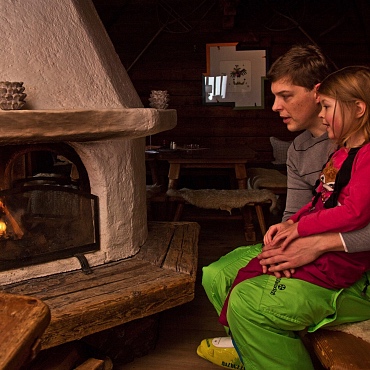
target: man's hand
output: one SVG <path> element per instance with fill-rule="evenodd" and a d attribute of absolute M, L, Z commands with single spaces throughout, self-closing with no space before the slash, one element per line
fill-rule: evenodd
<path fill-rule="evenodd" d="M 273 271 L 275 270 L 270 268 L 274 266 L 272 266 L 268 264 L 269 263 L 263 264 L 261 262 L 263 274 L 264 273 L 273 272 L 276 278 L 280 278 L 283 276 L 290 278 L 295 271 L 293 268 L 285 270 L 280 271 L 279 267 L 278 266 L 279 271 Z M 263 252 L 258 256 L 259 259 L 261 255 L 267 251 L 272 251 L 274 257 L 276 252 L 280 255 L 285 248 L 286 247 L 281 244 L 283 243 L 275 243 L 275 242 L 264 246 L 262 249 Z"/>
<path fill-rule="evenodd" d="M 341 239 L 339 234 L 320 234 L 296 239 L 290 243 L 287 247 L 283 248 L 279 245 L 266 245 L 263 249 L 262 253 L 258 255 L 261 265 L 271 272 L 283 272 L 286 277 L 286 273 L 283 270 L 288 271 L 307 264 L 317 259 L 322 254 L 329 251 L 344 251 Z"/>

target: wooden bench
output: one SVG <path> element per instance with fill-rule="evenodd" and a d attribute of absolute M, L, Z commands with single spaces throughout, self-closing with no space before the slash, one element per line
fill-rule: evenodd
<path fill-rule="evenodd" d="M 306 335 L 310 346 L 317 357 L 325 369 L 336 370 L 365 370 L 370 369 L 370 344 L 362 339 L 347 333 L 339 331 L 321 329 L 313 333 Z"/>
<path fill-rule="evenodd" d="M 0 293 L 0 368 L 3 370 L 13 370 L 18 369 L 35 358 L 40 349 L 40 338 L 50 321 L 50 310 L 42 301 L 33 297 L 25 296 L 21 296 L 4 293 Z"/>
<path fill-rule="evenodd" d="M 25 281 L 1 287 L 3 291 L 14 294 L 34 296 L 46 303 L 51 310 L 51 319 L 50 324 L 41 338 L 42 349 L 53 347 L 82 338 L 88 335 L 108 329 L 136 319 L 145 317 L 188 302 L 194 298 L 194 292 L 197 264 L 199 225 L 194 222 L 150 222 L 148 239 L 136 256 L 120 261 L 93 268 L 93 273 L 87 275 L 80 271 L 74 271 Z"/>

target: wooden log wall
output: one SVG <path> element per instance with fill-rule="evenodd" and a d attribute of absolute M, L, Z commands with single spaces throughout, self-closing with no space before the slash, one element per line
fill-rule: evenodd
<path fill-rule="evenodd" d="M 267 0 L 263 1 L 231 0 L 134 0 L 93 0 L 97 10 L 116 49 L 145 107 L 149 107 L 150 90 L 167 90 L 170 95 L 169 107 L 177 110 L 178 124 L 175 129 L 152 136 L 152 145 L 161 145 L 163 141 L 175 141 L 179 144 L 198 143 L 206 146 L 229 145 L 247 145 L 257 151 L 261 160 L 269 161 L 272 157 L 269 137 L 274 136 L 286 140 L 292 139 L 296 134 L 289 133 L 277 114 L 271 111 L 273 100 L 269 83 L 265 82 L 265 109 L 235 110 L 229 106 L 205 106 L 202 102 L 202 74 L 206 72 L 206 43 L 241 42 L 249 48 L 266 48 L 268 52 L 268 66 L 295 43 L 317 43 L 338 68 L 352 64 L 370 64 L 370 6 L 367 0 Z"/>

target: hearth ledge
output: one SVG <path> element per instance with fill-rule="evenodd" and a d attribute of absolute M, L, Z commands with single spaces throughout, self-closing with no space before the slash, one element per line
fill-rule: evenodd
<path fill-rule="evenodd" d="M 36 143 L 59 142 L 63 141 L 74 142 L 109 140 L 120 138 L 137 138 L 155 134 L 159 132 L 169 130 L 175 127 L 177 123 L 177 112 L 173 109 L 162 110 L 150 108 L 124 108 L 118 109 L 74 110 L 22 110 L 0 111 L 0 145 L 28 143 Z"/>

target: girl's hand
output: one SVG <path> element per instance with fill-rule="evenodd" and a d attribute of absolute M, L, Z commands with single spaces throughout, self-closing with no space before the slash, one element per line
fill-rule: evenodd
<path fill-rule="evenodd" d="M 285 276 L 286 278 L 290 278 L 295 273 L 295 269 L 284 269 L 286 270 L 279 271 L 275 271 L 273 272 L 276 278 L 280 278 Z M 269 269 L 266 271 L 270 271 L 270 267 Z"/>
<path fill-rule="evenodd" d="M 290 224 L 289 226 L 277 232 L 272 242 L 272 245 L 274 245 L 280 242 L 281 242 L 281 248 L 283 249 L 292 241 L 298 238 L 299 238 L 298 227 L 298 222 L 296 223 Z"/>
<path fill-rule="evenodd" d="M 264 245 L 268 245 L 269 244 L 274 240 L 276 235 L 277 235 L 282 231 L 289 227 L 289 226 L 294 222 L 289 220 L 284 222 L 270 226 L 263 239 Z"/>
<path fill-rule="evenodd" d="M 290 278 L 295 273 L 295 269 L 287 269 L 279 271 L 271 271 L 271 267 L 273 267 L 273 266 L 266 265 L 262 265 L 262 270 L 264 274 L 267 274 L 269 272 L 273 272 L 276 278 L 280 278 L 284 276 L 287 278 Z M 279 265 L 274 265 L 274 267 L 275 267 Z"/>

